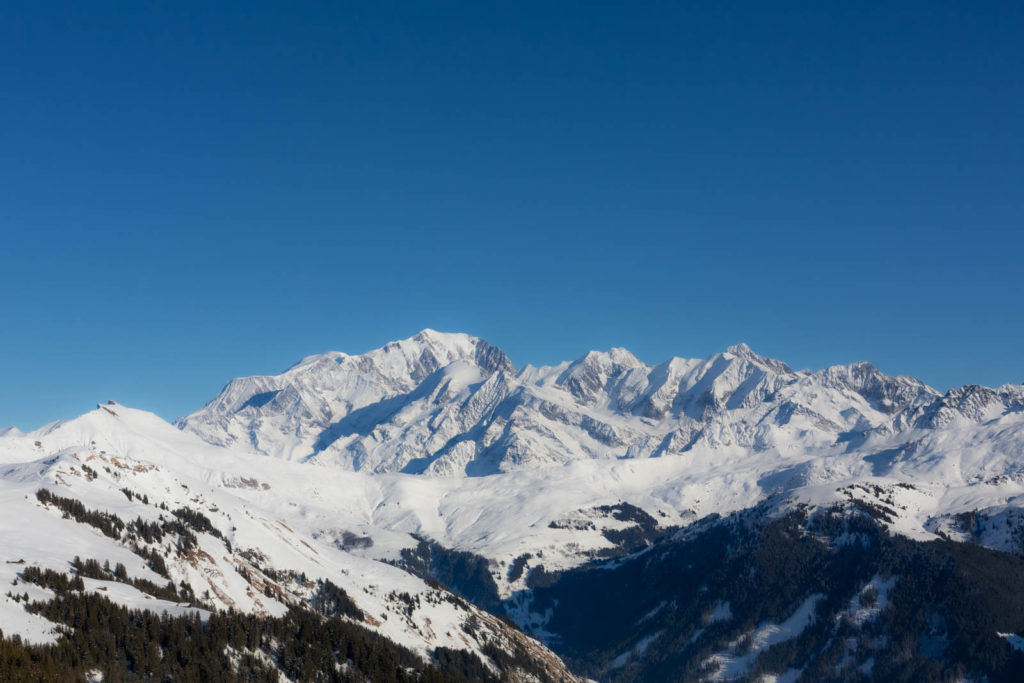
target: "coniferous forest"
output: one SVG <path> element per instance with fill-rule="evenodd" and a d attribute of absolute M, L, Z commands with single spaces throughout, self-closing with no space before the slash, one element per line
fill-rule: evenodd
<path fill-rule="evenodd" d="M 28 604 L 27 609 L 68 628 L 55 645 L 29 645 L 17 637 L 0 639 L 0 681 L 81 681 L 89 674 L 101 674 L 104 681 L 278 681 L 280 673 L 295 681 L 476 681 L 499 680 L 478 657 L 464 652 L 438 648 L 430 665 L 414 653 L 370 631 L 348 621 L 294 607 L 281 618 L 215 611 L 204 621 L 199 615 L 174 617 L 121 607 L 103 596 L 82 592 L 82 578 L 51 571 L 26 570 L 23 578 L 58 592 L 53 600 Z"/>

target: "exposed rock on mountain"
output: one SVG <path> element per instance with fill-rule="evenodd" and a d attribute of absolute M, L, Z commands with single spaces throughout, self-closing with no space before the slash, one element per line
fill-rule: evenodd
<path fill-rule="evenodd" d="M 441 475 L 477 475 L 591 459 L 644 458 L 739 449 L 803 451 L 920 429 L 936 429 L 955 422 L 978 423 L 1022 408 L 1024 389 L 967 387 L 942 394 L 910 377 L 888 377 L 864 361 L 815 371 L 794 371 L 786 363 L 760 356 L 743 343 L 706 359 L 672 359 L 651 367 L 623 349 L 588 353 L 578 360 L 551 367 L 526 367 L 516 372 L 503 351 L 476 337 L 427 331 L 358 356 L 330 353 L 308 358 L 279 376 L 234 379 L 207 407 L 179 421 L 178 426 L 211 442 L 291 460 L 312 460 L 353 470 Z"/>

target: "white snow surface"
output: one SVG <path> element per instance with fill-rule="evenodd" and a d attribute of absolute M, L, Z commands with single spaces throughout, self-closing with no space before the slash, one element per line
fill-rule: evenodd
<path fill-rule="evenodd" d="M 1008 633 L 996 633 L 1007 641 L 1013 649 L 1024 652 L 1024 637 L 1016 634 Z"/>

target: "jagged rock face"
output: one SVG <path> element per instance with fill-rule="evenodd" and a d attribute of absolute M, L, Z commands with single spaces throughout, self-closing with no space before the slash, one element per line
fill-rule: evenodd
<path fill-rule="evenodd" d="M 308 358 L 280 375 L 234 379 L 207 407 L 179 421 L 178 426 L 211 442 L 292 460 L 312 459 L 350 469 L 440 475 L 479 475 L 594 458 L 643 458 L 736 448 L 755 450 L 820 447 L 864 438 L 873 433 L 891 434 L 911 429 L 934 429 L 958 420 L 977 422 L 1024 407 L 1024 391 L 1017 387 L 965 387 L 943 395 L 912 377 L 888 377 L 866 362 L 814 371 L 795 371 L 782 361 L 761 357 L 743 343 L 706 359 L 675 358 L 655 366 L 646 365 L 625 349 L 588 353 L 578 360 L 551 367 L 525 367 L 517 372 L 503 350 L 476 337 L 428 331 L 356 357 L 334 352 Z"/>
<path fill-rule="evenodd" d="M 514 366 L 503 350 L 490 344 L 483 340 L 476 340 L 475 347 L 474 360 L 476 365 L 488 373 L 493 373 L 502 371 L 511 373 L 514 372 Z"/>
<path fill-rule="evenodd" d="M 1005 385 L 996 389 L 974 385 L 967 385 L 948 392 L 922 408 L 917 415 L 914 423 L 918 428 L 933 429 L 964 421 L 978 423 L 996 418 L 1009 412 L 1018 412 L 1024 410 L 1024 386 Z"/>

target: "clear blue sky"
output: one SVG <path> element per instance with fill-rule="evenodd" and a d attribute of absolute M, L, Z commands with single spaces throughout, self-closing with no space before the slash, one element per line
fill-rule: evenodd
<path fill-rule="evenodd" d="M 517 365 L 573 359 L 589 349 L 623 345 L 651 363 L 676 355 L 705 356 L 739 340 L 801 368 L 870 359 L 886 372 L 915 375 L 936 386 L 1024 381 L 1024 8 L 1021 2 L 440 3 L 8 2 L 0 3 L 0 424 L 29 428 L 86 411 L 109 397 L 172 419 L 199 407 L 235 375 L 279 372 L 303 356 L 331 349 L 360 352 L 427 327 L 478 334 L 505 348 Z"/>

